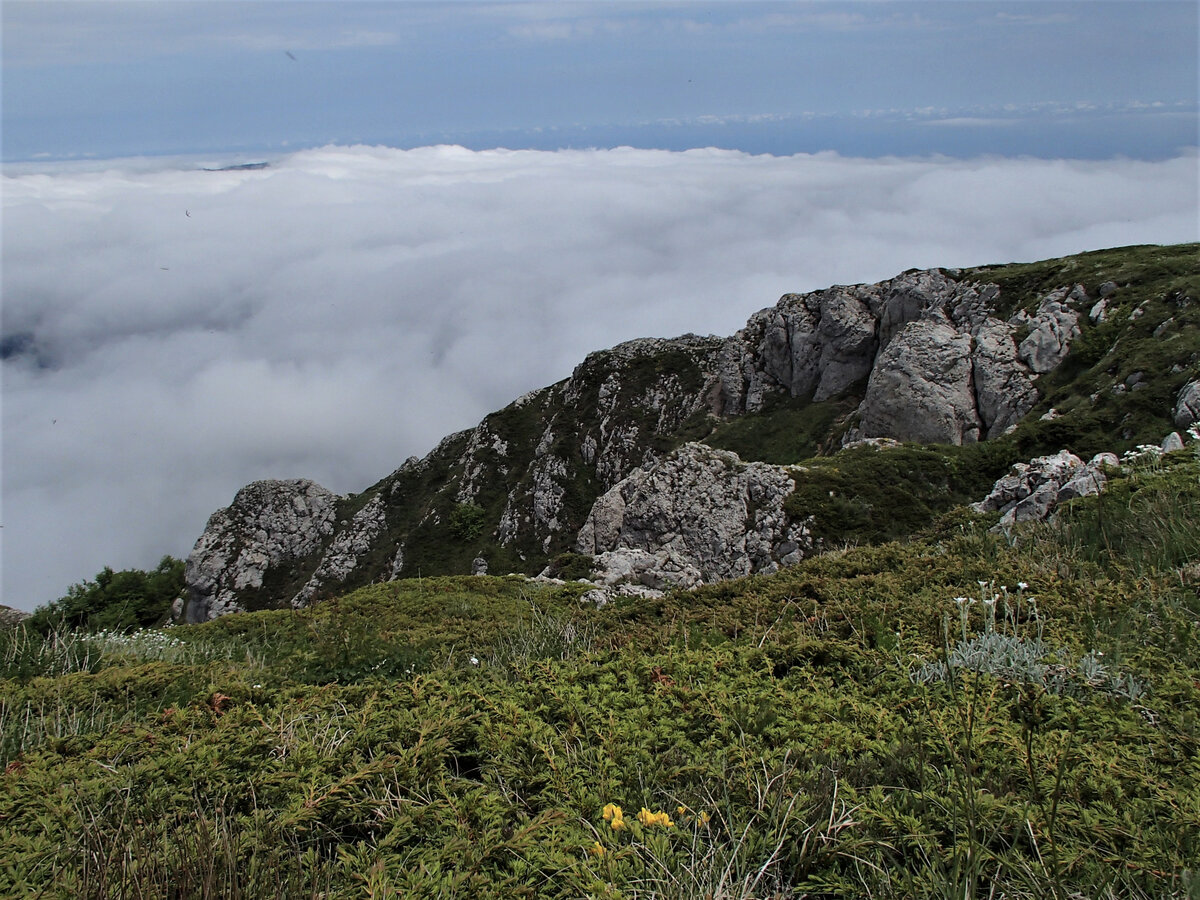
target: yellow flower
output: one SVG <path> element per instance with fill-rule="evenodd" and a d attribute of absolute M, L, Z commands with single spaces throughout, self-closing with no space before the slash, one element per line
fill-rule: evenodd
<path fill-rule="evenodd" d="M 702 811 L 699 816 L 698 819 L 701 825 L 707 826 L 711 818 L 710 814 L 706 811 Z"/>
<path fill-rule="evenodd" d="M 681 817 L 688 816 L 689 810 L 686 806 L 682 805 L 677 805 L 677 815 Z"/>
<path fill-rule="evenodd" d="M 626 827 L 623 818 L 618 814 L 611 819 L 611 828 L 614 832 L 621 830 Z"/>
<path fill-rule="evenodd" d="M 602 815 L 605 821 L 609 821 L 615 818 L 620 819 L 622 816 L 622 811 L 620 806 L 612 803 L 609 803 L 604 806 Z"/>
<path fill-rule="evenodd" d="M 662 811 L 653 813 L 644 806 L 638 815 L 638 820 L 642 825 L 647 827 L 652 826 L 673 827 L 673 823 L 666 812 Z"/>
<path fill-rule="evenodd" d="M 601 858 L 606 854 L 607 850 L 599 841 L 596 841 L 588 852 L 594 857 Z"/>

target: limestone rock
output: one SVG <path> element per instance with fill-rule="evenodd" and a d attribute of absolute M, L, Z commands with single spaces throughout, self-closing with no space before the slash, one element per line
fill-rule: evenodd
<path fill-rule="evenodd" d="M 976 333 L 972 361 L 972 374 L 976 411 L 986 438 L 999 437 L 1019 422 L 1037 402 L 1038 396 L 1028 370 L 1020 361 L 1011 328 L 994 318 L 988 318 Z"/>
<path fill-rule="evenodd" d="M 947 322 L 926 319 L 909 323 L 893 339 L 881 354 L 868 383 L 865 397 L 860 407 L 860 437 L 890 437 L 904 441 L 963 444 L 978 441 L 982 428 L 971 387 L 972 382 L 971 337 L 959 332 Z"/>
<path fill-rule="evenodd" d="M 597 500 L 578 537 L 577 552 L 593 555 L 599 583 L 637 583 L 657 590 L 668 585 L 689 585 L 769 571 L 796 562 L 813 547 L 803 523 L 791 523 L 783 505 L 795 485 L 785 468 L 758 463 L 743 463 L 736 454 L 688 443 L 653 466 L 637 470 Z"/>
<path fill-rule="evenodd" d="M 1051 371 L 1059 365 L 1068 353 L 1070 344 L 1080 333 L 1078 322 L 1079 314 L 1068 303 L 1086 301 L 1087 297 L 1080 285 L 1070 288 L 1060 288 L 1052 292 L 1041 300 L 1036 314 L 1027 320 L 1030 332 L 1018 347 L 1018 355 L 1034 373 L 1042 374 Z M 1021 317 L 1017 317 L 1015 322 L 1022 322 Z"/>
<path fill-rule="evenodd" d="M 1200 421 L 1200 379 L 1195 379 L 1185 384 L 1179 393 L 1173 413 L 1174 423 L 1179 429 L 1186 429 Z"/>
<path fill-rule="evenodd" d="M 1101 493 L 1108 480 L 1103 468 L 1118 464 L 1114 454 L 1099 454 L 1087 463 L 1068 451 L 1062 450 L 1058 454 L 1036 458 L 1027 463 L 1016 463 L 1007 475 L 996 481 L 987 497 L 972 506 L 979 512 L 1001 511 L 1003 515 L 997 527 L 1003 529 L 1020 522 L 1045 520 L 1051 516 L 1060 504 L 1071 499 Z"/>
<path fill-rule="evenodd" d="M 292 608 L 299 608 L 309 605 L 324 590 L 336 590 L 339 583 L 345 580 L 357 567 L 360 559 L 366 555 L 386 527 L 383 499 L 377 494 L 356 513 L 348 525 L 338 532 L 312 576 L 291 600 Z"/>
<path fill-rule="evenodd" d="M 334 532 L 338 496 L 308 479 L 257 481 L 239 490 L 231 505 L 214 513 L 187 559 L 185 577 L 188 593 L 187 622 L 200 622 L 243 609 L 241 601 L 244 594 L 261 590 L 268 572 L 293 566 L 321 551 Z"/>

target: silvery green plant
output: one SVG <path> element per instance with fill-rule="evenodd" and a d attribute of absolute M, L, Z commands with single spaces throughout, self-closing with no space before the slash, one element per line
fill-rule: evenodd
<path fill-rule="evenodd" d="M 949 648 L 949 616 L 945 620 L 947 651 L 945 660 L 925 663 L 908 674 L 912 683 L 921 684 L 949 681 L 954 673 L 961 671 L 985 673 L 1010 683 L 1039 685 L 1052 694 L 1077 696 L 1090 691 L 1105 693 L 1134 702 L 1146 692 L 1144 686 L 1130 674 L 1114 671 L 1103 662 L 1103 653 L 1094 650 L 1083 656 L 1073 669 L 1057 661 L 1066 658 L 1065 651 L 1053 652 L 1044 641 L 1044 622 L 1038 610 L 1036 598 L 1025 594 L 1027 583 L 1019 582 L 1015 592 L 988 581 L 979 581 L 981 598 L 956 597 L 953 601 L 958 612 L 961 638 Z M 972 636 L 970 608 L 977 603 L 983 608 L 982 631 Z"/>
<path fill-rule="evenodd" d="M 1156 472 L 1160 467 L 1164 452 L 1160 446 L 1149 444 L 1142 444 L 1124 453 L 1121 458 L 1122 466 L 1137 472 Z"/>

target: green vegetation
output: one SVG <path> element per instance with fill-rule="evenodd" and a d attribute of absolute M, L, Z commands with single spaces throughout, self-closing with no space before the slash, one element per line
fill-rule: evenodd
<path fill-rule="evenodd" d="M 159 625 L 168 620 L 172 602 L 184 592 L 184 562 L 166 555 L 153 571 L 127 570 L 115 572 L 106 566 L 93 580 L 72 585 L 65 596 L 38 609 L 28 623 L 45 634 L 53 629 L 74 628 L 122 630 Z"/>
<path fill-rule="evenodd" d="M 844 429 L 841 425 L 858 406 L 862 396 L 851 394 L 838 399 L 816 403 L 794 398 L 773 397 L 764 410 L 729 420 L 717 426 L 703 441 L 710 446 L 735 452 L 744 460 L 786 465 L 834 451 L 840 442 Z"/>
<path fill-rule="evenodd" d="M 807 461 L 795 471 L 796 490 L 786 500 L 787 512 L 796 517 L 812 516 L 811 533 L 830 543 L 875 543 L 899 539 L 930 527 L 944 513 L 984 497 L 995 481 L 1019 458 L 1011 440 L 1000 440 L 964 446 L 905 446 L 883 449 L 866 446 Z"/>
<path fill-rule="evenodd" d="M 450 532 L 458 540 L 465 542 L 476 540 L 484 532 L 486 511 L 482 508 L 473 504 L 458 504 L 450 515 Z"/>
<path fill-rule="evenodd" d="M 1036 309 L 1038 299 L 1057 286 L 1082 283 L 1091 298 L 1099 297 L 1100 284 L 1110 283 L 1117 288 L 1108 298 L 1104 321 L 1091 322 L 1085 312 L 1078 322 L 1082 331 L 1062 366 L 1040 378 L 1037 385 L 1042 399 L 1014 436 L 1022 458 L 1067 447 L 1084 458 L 1103 451 L 1122 452 L 1143 442 L 1158 442 L 1171 426 L 1166 414 L 1183 384 L 1200 373 L 1200 244 L 1111 249 L 1029 264 L 988 267 L 963 272 L 963 276 L 999 284 L 1002 310 Z M 1054 408 L 1059 418 L 1043 422 L 1041 415 Z"/>
<path fill-rule="evenodd" d="M 731 897 L 1187 898 L 1200 888 L 1200 461 L 1186 450 L 1116 475 L 1107 495 L 1071 502 L 1057 523 L 994 536 L 990 518 L 959 514 L 939 520 L 937 537 L 830 552 L 781 573 L 594 608 L 578 603 L 584 585 L 541 585 L 516 577 L 423 578 L 372 585 L 306 610 L 242 613 L 201 625 L 122 634 L 59 630 L 45 637 L 29 626 L 0 633 L 0 818 L 5 836 L 0 895 L 60 897 Z M 869 457 L 956 479 L 980 461 L 933 459 L 905 447 Z"/>

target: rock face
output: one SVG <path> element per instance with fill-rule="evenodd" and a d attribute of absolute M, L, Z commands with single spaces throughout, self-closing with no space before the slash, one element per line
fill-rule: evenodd
<path fill-rule="evenodd" d="M 797 563 L 813 547 L 803 524 L 790 522 L 783 503 L 796 486 L 785 468 L 761 463 L 744 463 L 734 454 L 690 442 L 654 465 L 637 470 L 598 499 L 580 531 L 576 551 L 595 557 L 598 580 L 607 585 L 627 581 L 658 589 L 668 584 L 692 585 L 776 570 L 779 566 Z"/>
<path fill-rule="evenodd" d="M 376 495 L 354 515 L 348 524 L 339 531 L 324 553 L 316 569 L 304 585 L 290 601 L 294 609 L 309 605 L 324 590 L 337 588 L 358 566 L 360 559 L 368 553 L 386 526 L 381 496 Z"/>
<path fill-rule="evenodd" d="M 781 470 L 744 464 L 694 446 L 670 453 L 730 418 L 764 412 L 777 402 L 858 404 L 854 427 L 838 426 L 829 439 L 967 443 L 1002 434 L 1024 416 L 1039 398 L 1032 379 L 1063 358 L 1075 333 L 1079 304 L 1090 303 L 1080 286 L 1058 288 L 1013 317 L 999 312 L 999 289 L 932 270 L 908 272 L 888 281 L 783 296 L 775 306 L 755 313 L 735 336 L 636 340 L 588 356 L 568 379 L 520 398 L 467 431 L 448 436 L 423 459 L 414 458 L 355 498 L 339 498 L 309 482 L 258 482 L 240 491 L 230 508 L 216 512 L 189 559 L 187 620 L 196 621 L 247 607 L 304 605 L 365 583 L 425 573 L 468 574 L 482 561 L 493 571 L 538 571 L 557 555 L 585 545 L 617 579 L 685 583 L 763 571 L 808 552 L 802 527 L 778 517 L 789 477 Z"/>
<path fill-rule="evenodd" d="M 885 437 L 918 442 L 967 443 L 1000 435 L 1017 423 L 1039 399 L 1032 378 L 1058 364 L 1079 330 L 1073 326 L 1078 314 L 1065 302 L 1086 302 L 1082 286 L 1057 291 L 1042 300 L 1034 317 L 1022 311 L 1004 321 L 995 315 L 997 288 L 957 283 L 942 274 L 920 273 L 905 291 L 881 298 L 880 330 L 882 349 L 873 366 L 860 411 L 860 427 L 846 436 L 847 442 L 864 438 Z M 1031 333 L 1017 346 L 1015 339 L 1019 329 L 1029 327 Z M 1052 362 L 1051 342 L 1059 356 Z"/>
<path fill-rule="evenodd" d="M 276 573 L 302 563 L 322 549 L 334 532 L 338 496 L 310 480 L 259 480 L 239 490 L 230 506 L 214 513 L 188 558 L 184 572 L 189 594 L 186 612 L 187 622 L 199 622 L 244 609 L 246 595 L 263 590 L 268 572 Z"/>
<path fill-rule="evenodd" d="M 958 332 L 947 322 L 922 320 L 908 324 L 885 348 L 868 385 L 867 393 L 859 410 L 861 421 L 859 432 L 862 438 L 886 437 L 924 443 L 973 443 L 979 440 L 982 427 L 972 388 L 971 337 Z"/>

